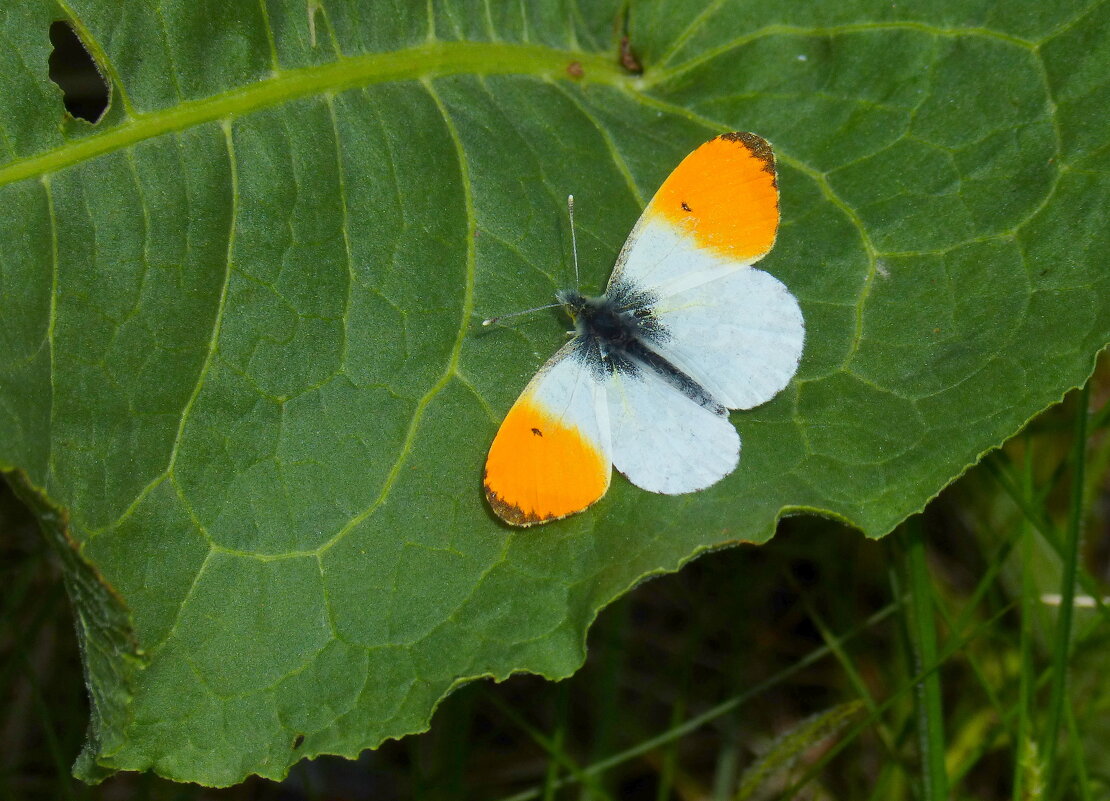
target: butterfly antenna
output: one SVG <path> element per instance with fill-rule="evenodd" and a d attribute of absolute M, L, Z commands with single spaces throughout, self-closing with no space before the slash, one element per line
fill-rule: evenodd
<path fill-rule="evenodd" d="M 577 248 L 574 220 L 574 200 L 573 195 L 568 195 L 567 200 L 571 232 L 573 257 L 575 274 L 575 285 L 576 291 L 580 288 Z M 564 305 L 560 302 L 545 305 L 525 310 L 487 318 L 482 321 L 482 326 L 489 326 L 499 322 L 504 319 L 521 316 L 542 310 L 559 307 Z"/>
<path fill-rule="evenodd" d="M 546 305 L 525 310 L 487 318 L 482 321 L 482 326 L 488 326 L 496 323 L 504 319 L 521 316 L 542 310 L 558 307 L 562 305 L 560 302 Z"/>
<path fill-rule="evenodd" d="M 572 242 L 572 248 L 575 276 L 575 287 L 576 291 L 580 291 L 580 284 L 576 238 L 574 219 L 574 199 L 572 194 L 568 194 L 567 202 Z"/>

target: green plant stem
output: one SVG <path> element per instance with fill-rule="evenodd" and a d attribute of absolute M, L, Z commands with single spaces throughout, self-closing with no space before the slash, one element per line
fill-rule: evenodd
<path fill-rule="evenodd" d="M 590 703 L 596 711 L 596 722 L 590 744 L 589 762 L 598 761 L 614 750 L 615 737 L 622 718 L 619 700 L 622 679 L 627 653 L 623 637 L 630 629 L 630 604 L 622 603 L 609 608 L 595 627 L 593 636 L 598 644 L 594 653 L 600 668 L 598 684 L 591 689 L 594 693 Z M 603 774 L 598 777 L 598 784 L 608 792 L 607 775 Z"/>
<path fill-rule="evenodd" d="M 986 459 L 983 463 L 989 473 L 999 484 L 1023 514 L 1041 535 L 1045 541 L 1063 560 L 1066 556 L 1066 546 L 1044 514 L 1037 511 L 1016 486 L 1007 473 L 994 459 Z M 1102 592 L 1100 584 L 1084 570 L 1077 570 L 1076 580 L 1085 591 L 1092 596 L 1096 610 L 1106 623 L 1110 623 L 1110 607 L 1102 599 Z"/>
<path fill-rule="evenodd" d="M 1027 777 L 1035 777 L 1037 760 L 1030 717 L 1030 711 L 1032 707 L 1036 669 L 1033 662 L 1032 641 L 1033 634 L 1032 627 L 1036 591 L 1032 571 L 1034 529 L 1027 517 L 1021 522 L 1021 576 L 1019 653 L 1021 666 L 1017 706 L 1018 716 L 1018 730 L 1014 745 L 1013 800 L 1020 801 L 1025 797 Z M 1030 502 L 1034 494 L 1033 473 L 1034 457 L 1034 442 L 1033 437 L 1025 436 L 1025 460 L 1022 478 L 1022 492 L 1025 499 Z"/>
<path fill-rule="evenodd" d="M 737 724 L 733 718 L 727 718 L 723 721 L 722 744 L 717 753 L 711 797 L 714 801 L 724 801 L 731 798 L 736 784 L 739 771 L 740 749 Z"/>
<path fill-rule="evenodd" d="M 658 770 L 658 783 L 656 791 L 656 801 L 667 801 L 672 795 L 677 770 L 678 744 L 675 740 L 665 745 L 661 755 L 661 763 Z M 680 725 L 685 714 L 685 703 L 686 687 L 681 695 L 672 706 L 670 726 Z"/>
<path fill-rule="evenodd" d="M 853 689 L 865 705 L 876 723 L 876 733 L 885 751 L 888 760 L 896 762 L 899 758 L 893 735 L 878 715 L 878 703 L 871 694 L 866 682 L 845 650 L 828 627 L 806 592 L 792 576 L 788 576 L 792 588 L 803 604 L 807 614 L 840 665 Z"/>
<path fill-rule="evenodd" d="M 908 545 L 906 556 L 909 591 L 909 629 L 916 662 L 915 671 L 920 673 L 924 666 L 937 664 L 937 642 L 930 577 L 926 561 L 921 521 L 918 515 L 905 523 L 904 529 Z M 917 701 L 918 733 L 921 752 L 924 789 L 923 797 L 929 801 L 942 801 L 948 797 L 948 782 L 945 763 L 945 747 L 939 671 L 933 671 L 924 676 L 917 686 Z"/>
<path fill-rule="evenodd" d="M 1091 790 L 1091 782 L 1083 751 L 1078 724 L 1075 719 L 1074 710 L 1069 706 L 1065 706 L 1065 719 L 1072 745 L 1071 750 L 1073 764 L 1077 782 L 1077 796 L 1082 801 L 1094 801 Z"/>
<path fill-rule="evenodd" d="M 1083 517 L 1084 464 L 1086 452 L 1086 432 L 1089 398 L 1089 383 L 1078 392 L 1073 451 L 1073 463 L 1071 503 L 1064 545 L 1064 560 L 1060 594 L 1061 598 L 1053 646 L 1052 677 L 1046 732 L 1045 758 L 1048 766 L 1050 788 L 1055 771 L 1055 759 L 1062 716 L 1067 693 L 1067 664 L 1073 618 L 1078 559 L 1079 534 Z"/>
<path fill-rule="evenodd" d="M 564 753 L 564 742 L 567 726 L 569 695 L 568 685 L 565 681 L 558 684 L 556 695 L 557 711 L 556 724 L 551 741 L 553 753 Z M 551 758 L 548 762 L 544 785 L 544 801 L 554 801 L 558 790 L 559 770 L 559 759 Z"/>
<path fill-rule="evenodd" d="M 600 801 L 609 801 L 610 797 L 597 782 L 594 771 L 583 770 L 562 746 L 562 736 L 549 737 L 534 726 L 510 705 L 493 693 L 487 693 L 486 698 L 515 725 L 523 731 L 536 743 L 547 752 L 549 758 L 557 763 L 568 772 L 569 777 L 589 790 L 591 797 Z M 566 777 L 554 777 L 548 772 L 542 791 L 545 795 L 556 790 L 568 782 Z M 534 798 L 540 795 L 540 789 L 534 788 L 530 792 L 529 798 Z"/>

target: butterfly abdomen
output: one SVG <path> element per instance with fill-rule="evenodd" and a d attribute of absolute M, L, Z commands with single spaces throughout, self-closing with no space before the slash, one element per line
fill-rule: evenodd
<path fill-rule="evenodd" d="M 680 392 L 703 407 L 720 414 L 726 413 L 724 407 L 699 383 L 658 353 L 653 347 L 664 344 L 669 337 L 667 329 L 658 322 L 647 297 L 630 298 L 624 293 L 611 291 L 601 298 L 586 297 L 576 292 L 561 292 L 560 298 L 575 321 L 577 329 L 577 355 L 590 369 L 596 380 L 603 382 L 615 373 L 636 377 L 643 369 L 655 373 Z"/>

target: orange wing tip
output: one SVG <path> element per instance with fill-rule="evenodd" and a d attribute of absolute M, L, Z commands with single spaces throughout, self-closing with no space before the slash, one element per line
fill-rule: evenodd
<path fill-rule="evenodd" d="M 563 518 L 584 510 L 604 495 L 608 488 L 611 468 L 607 458 L 580 428 L 557 419 L 547 412 L 542 404 L 525 394 L 509 411 L 490 448 L 483 481 L 486 497 L 492 509 L 502 520 L 512 525 L 527 526 Z"/>
<path fill-rule="evenodd" d="M 774 156 L 770 144 L 760 136 L 746 132 L 733 132 L 720 135 L 698 147 L 679 164 L 658 190 L 645 214 L 658 215 L 670 224 L 693 238 L 697 245 L 734 260 L 751 263 L 765 255 L 774 244 L 779 221 L 778 191 Z"/>
<path fill-rule="evenodd" d="M 519 506 L 504 500 L 486 484 L 484 488 L 487 501 L 496 515 L 507 524 L 519 527 L 529 527 L 566 518 L 588 508 L 593 502 L 581 508 L 572 510 L 559 514 L 553 514 L 541 515 L 533 511 L 526 511 Z"/>
<path fill-rule="evenodd" d="M 545 522 L 552 518 L 538 516 L 532 513 L 527 512 L 516 505 L 503 500 L 488 485 L 484 486 L 487 501 L 494 512 L 503 522 L 516 526 L 525 527 Z"/>
<path fill-rule="evenodd" d="M 764 171 L 770 173 L 772 185 L 777 188 L 777 176 L 775 159 L 772 148 L 769 142 L 756 134 L 749 132 L 728 132 L 715 138 L 730 142 L 738 142 L 745 146 L 758 161 L 762 162 Z"/>

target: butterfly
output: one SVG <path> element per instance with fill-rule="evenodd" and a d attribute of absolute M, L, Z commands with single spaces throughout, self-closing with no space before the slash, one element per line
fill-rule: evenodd
<path fill-rule="evenodd" d="M 507 524 L 526 526 L 556 520 L 584 510 L 608 492 L 613 466 L 641 489 L 671 495 L 706 489 L 732 472 L 739 462 L 740 438 L 728 415 L 729 409 L 749 409 L 768 401 L 786 386 L 797 370 L 804 344 L 804 322 L 797 300 L 777 278 L 752 266 L 774 246 L 779 220 L 777 177 L 772 149 L 765 140 L 749 132 L 723 133 L 695 149 L 670 174 L 644 210 L 621 251 L 604 294 L 593 298 L 565 289 L 555 295 L 576 325 L 573 336 L 537 373 L 508 412 L 489 450 L 482 483 L 491 509 Z"/>

